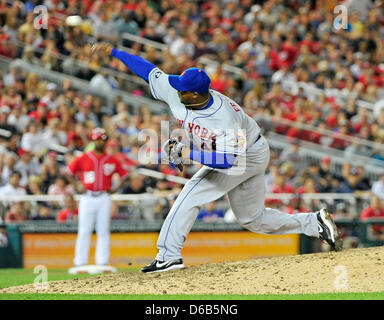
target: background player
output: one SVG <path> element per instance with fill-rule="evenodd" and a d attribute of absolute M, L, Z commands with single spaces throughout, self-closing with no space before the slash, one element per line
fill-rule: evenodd
<path fill-rule="evenodd" d="M 231 207 L 239 223 L 250 231 L 266 234 L 278 234 L 301 233 L 327 241 L 333 250 L 342 250 L 342 240 L 330 214 L 324 209 L 311 213 L 288 214 L 277 210 L 264 207 L 265 195 L 265 170 L 269 162 L 270 154 L 268 143 L 260 134 L 260 128 L 254 119 L 250 117 L 231 99 L 210 88 L 210 79 L 203 69 L 189 68 L 180 75 L 167 75 L 151 63 L 140 57 L 118 50 L 106 42 L 92 46 L 93 52 L 100 52 L 119 59 L 133 72 L 141 77 L 149 83 L 152 95 L 157 99 L 166 102 L 177 120 L 190 137 L 190 148 L 175 139 L 170 139 L 165 145 L 165 150 L 172 162 L 179 165 L 186 159 L 196 160 L 205 165 L 187 182 L 175 202 L 162 226 L 157 243 L 159 251 L 154 261 L 142 269 L 144 273 L 165 271 L 184 268 L 181 252 L 184 242 L 197 216 L 199 206 L 218 199 L 227 193 Z"/>
<path fill-rule="evenodd" d="M 90 244 L 90 238 L 95 225 L 96 225 L 97 240 L 95 256 L 95 261 L 96 265 L 108 265 L 110 253 L 110 227 L 111 199 L 109 194 L 116 191 L 127 181 L 128 173 L 114 156 L 110 155 L 105 152 L 105 146 L 108 138 L 104 129 L 100 128 L 94 128 L 91 134 L 91 140 L 95 142 L 95 150 L 83 154 L 68 165 L 69 172 L 73 175 L 79 174 L 82 182 L 87 191 L 82 197 L 79 204 L 78 233 L 76 243 L 74 262 L 75 266 L 80 266 L 87 265 L 88 261 Z M 118 173 L 120 177 L 120 184 L 113 190 L 111 190 L 112 182 L 112 178 L 115 173 Z"/>

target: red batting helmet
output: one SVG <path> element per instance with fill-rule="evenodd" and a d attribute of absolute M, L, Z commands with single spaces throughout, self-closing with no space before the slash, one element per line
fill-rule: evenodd
<path fill-rule="evenodd" d="M 102 140 L 106 141 L 108 138 L 108 137 L 105 130 L 102 128 L 96 128 L 92 130 L 91 136 L 91 140 L 93 141 L 101 139 Z"/>

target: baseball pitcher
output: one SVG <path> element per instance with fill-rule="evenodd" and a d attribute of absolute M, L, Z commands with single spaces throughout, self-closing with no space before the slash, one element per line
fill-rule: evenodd
<path fill-rule="evenodd" d="M 176 200 L 162 226 L 157 243 L 158 253 L 154 261 L 141 269 L 143 273 L 160 272 L 185 268 L 181 254 L 184 242 L 194 223 L 200 207 L 206 203 L 214 201 L 226 194 L 238 222 L 245 228 L 253 232 L 264 234 L 305 234 L 312 237 L 317 237 L 329 244 L 334 251 L 342 250 L 342 240 L 333 219 L 324 207 L 318 212 L 308 213 L 288 214 L 275 209 L 265 208 L 265 173 L 270 157 L 270 151 L 267 141 L 260 133 L 260 128 L 254 119 L 248 116 L 238 104 L 224 95 L 210 88 L 210 79 L 204 70 L 197 68 L 189 68 L 180 75 L 168 75 L 151 63 L 140 57 L 118 50 L 107 43 L 101 43 L 93 46 L 92 50 L 119 59 L 134 73 L 148 82 L 153 97 L 168 104 L 173 114 L 190 139 L 189 144 L 184 144 L 176 138 L 169 139 L 164 146 L 164 151 L 169 155 L 169 160 L 182 169 L 183 162 L 187 160 L 197 161 L 204 165 L 185 185 Z"/>

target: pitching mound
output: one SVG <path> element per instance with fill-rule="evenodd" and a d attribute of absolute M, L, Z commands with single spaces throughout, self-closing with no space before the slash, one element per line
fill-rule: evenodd
<path fill-rule="evenodd" d="M 142 274 L 138 272 L 123 272 L 111 275 L 96 276 L 89 278 L 50 282 L 48 288 L 44 293 L 95 294 L 227 294 L 270 294 L 325 293 L 345 291 L 346 292 L 379 292 L 384 291 L 384 246 L 371 248 L 346 250 L 338 253 L 333 252 L 257 259 L 248 261 L 243 261 L 200 265 L 188 267 L 183 270 L 173 271 L 162 273 Z M 26 285 L 0 290 L 0 293 L 32 293 L 36 292 L 33 285 Z"/>

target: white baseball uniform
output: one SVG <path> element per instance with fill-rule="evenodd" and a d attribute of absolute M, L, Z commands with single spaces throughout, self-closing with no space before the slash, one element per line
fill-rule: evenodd
<path fill-rule="evenodd" d="M 168 75 L 156 68 L 149 73 L 149 85 L 154 98 L 166 102 L 180 125 L 186 132 L 193 142 L 194 148 L 220 152 L 231 153 L 237 155 L 234 165 L 229 169 L 221 169 L 204 166 L 188 181 L 174 203 L 161 229 L 157 244 L 159 251 L 156 259 L 160 261 L 167 261 L 181 258 L 181 252 L 184 242 L 194 223 L 198 213 L 199 207 L 209 202 L 216 200 L 228 193 L 229 202 L 238 222 L 245 228 L 253 232 L 265 234 L 282 234 L 303 233 L 309 236 L 319 237 L 316 213 L 308 213 L 288 214 L 277 210 L 264 207 L 265 195 L 265 171 L 269 162 L 270 154 L 268 143 L 260 134 L 260 128 L 254 119 L 248 116 L 237 103 L 224 95 L 214 90 L 209 90 L 213 100 L 213 104 L 207 108 L 190 110 L 181 103 L 176 90 L 169 84 Z"/>
<path fill-rule="evenodd" d="M 73 175 L 80 174 L 80 178 L 87 191 L 81 198 L 79 203 L 78 232 L 76 243 L 74 263 L 76 267 L 88 264 L 91 235 L 94 228 L 96 225 L 97 239 L 95 257 L 95 261 L 97 265 L 108 265 L 110 253 L 110 239 L 111 199 L 108 192 L 111 188 L 112 184 L 112 176 L 117 172 L 123 180 L 129 173 L 122 167 L 121 162 L 113 156 L 106 153 L 100 156 L 92 151 L 81 154 L 68 165 L 68 172 Z"/>

